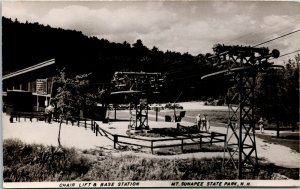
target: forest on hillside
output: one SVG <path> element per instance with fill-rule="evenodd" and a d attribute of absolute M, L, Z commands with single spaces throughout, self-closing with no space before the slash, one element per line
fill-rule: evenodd
<path fill-rule="evenodd" d="M 168 99 L 162 99 L 171 102 L 177 99 L 181 101 L 196 100 L 211 98 L 218 98 L 224 95 L 226 90 L 225 80 L 217 79 L 201 82 L 201 76 L 217 70 L 205 61 L 203 53 L 196 56 L 186 53 L 174 52 L 170 50 L 163 52 L 157 47 L 146 47 L 139 38 L 134 44 L 129 44 L 128 42 L 118 43 L 111 42 L 105 39 L 100 39 L 83 35 L 81 31 L 67 30 L 60 28 L 54 28 L 37 23 L 22 23 L 17 20 L 12 20 L 8 18 L 2 17 L 3 49 L 3 75 L 41 62 L 50 59 L 55 58 L 59 68 L 64 68 L 69 76 L 86 73 L 92 73 L 90 79 L 92 83 L 109 83 L 115 71 L 158 72 L 166 74 L 168 80 L 165 92 L 167 93 Z"/>
<path fill-rule="evenodd" d="M 91 73 L 89 79 L 91 84 L 110 83 L 110 82 L 115 71 L 156 72 L 166 74 L 167 80 L 164 92 L 159 101 L 166 102 L 221 99 L 224 104 L 227 88 L 227 83 L 225 78 L 221 76 L 201 81 L 201 76 L 214 72 L 218 69 L 207 63 L 205 58 L 206 54 L 200 54 L 193 56 L 188 53 L 181 53 L 168 50 L 164 52 L 157 47 L 146 47 L 139 38 L 134 44 L 129 44 L 128 42 L 118 43 L 111 42 L 105 39 L 100 39 L 83 35 L 80 31 L 71 30 L 67 30 L 60 28 L 54 28 L 36 23 L 22 23 L 17 20 L 12 20 L 8 18 L 2 17 L 2 35 L 3 75 L 41 62 L 55 57 L 58 68 L 65 68 L 66 75 L 70 77 L 80 74 Z M 299 117 L 299 69 L 300 55 L 296 55 L 294 60 L 289 60 L 285 62 L 285 69 L 280 74 L 276 73 L 259 78 L 257 91 L 258 107 L 260 114 L 270 118 L 279 116 L 281 120 L 293 120 L 295 123 Z"/>

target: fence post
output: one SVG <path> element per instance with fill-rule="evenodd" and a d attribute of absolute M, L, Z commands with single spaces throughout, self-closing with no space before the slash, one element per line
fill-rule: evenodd
<path fill-rule="evenodd" d="M 181 151 L 183 154 L 183 140 L 185 139 L 181 139 Z"/>
<path fill-rule="evenodd" d="M 113 135 L 114 137 L 114 149 L 116 149 L 116 144 L 118 141 L 118 135 Z"/>
<path fill-rule="evenodd" d="M 13 117 L 14 116 L 10 115 L 10 123 L 13 123 Z"/>
<path fill-rule="evenodd" d="M 91 120 L 91 130 L 93 130 L 93 120 Z"/>
<path fill-rule="evenodd" d="M 66 123 L 68 126 L 68 119 L 66 119 Z"/>
<path fill-rule="evenodd" d="M 153 155 L 153 140 L 151 140 L 151 152 Z"/>
<path fill-rule="evenodd" d="M 98 124 L 95 124 L 96 128 L 95 127 L 96 132 L 96 136 L 98 136 Z"/>
<path fill-rule="evenodd" d="M 202 135 L 200 135 L 200 150 L 202 147 Z"/>
<path fill-rule="evenodd" d="M 78 128 L 80 125 L 80 118 L 78 118 L 78 123 L 77 121 Z"/>
<path fill-rule="evenodd" d="M 87 128 L 86 121 L 86 117 L 84 121 L 85 128 Z"/>
<path fill-rule="evenodd" d="M 96 136 L 98 136 L 99 126 L 100 125 L 96 124 Z"/>
<path fill-rule="evenodd" d="M 213 140 L 214 136 L 214 132 L 212 132 L 211 135 L 211 139 L 210 144 L 212 145 Z"/>

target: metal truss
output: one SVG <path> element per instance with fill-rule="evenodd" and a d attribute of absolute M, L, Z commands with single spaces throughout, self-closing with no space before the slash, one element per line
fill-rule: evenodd
<path fill-rule="evenodd" d="M 131 104 L 130 109 L 130 120 L 129 129 L 140 130 L 145 129 L 149 129 L 148 120 L 148 104 L 142 103 L 137 104 L 133 104 L 133 108 Z"/>
<path fill-rule="evenodd" d="M 254 91 L 256 85 L 255 81 L 256 77 L 254 70 L 248 70 L 248 72 L 239 72 L 231 76 L 231 87 L 228 88 L 227 98 L 228 110 L 228 115 L 227 140 L 225 148 L 230 157 L 224 164 L 224 167 L 226 167 L 228 163 L 232 163 L 234 167 L 238 170 L 238 174 L 240 179 L 247 174 L 256 175 L 258 166 L 256 146 L 255 135 L 255 109 L 254 105 L 255 95 L 255 89 Z M 238 162 L 235 160 L 238 159 Z"/>
<path fill-rule="evenodd" d="M 226 101 L 228 105 L 228 122 L 226 142 L 224 153 L 223 169 L 231 165 L 237 170 L 238 179 L 254 177 L 258 172 L 258 162 L 255 137 L 255 126 L 256 122 L 255 115 L 255 97 L 256 79 L 258 72 L 272 67 L 272 63 L 268 63 L 268 58 L 272 57 L 277 58 L 279 55 L 279 51 L 275 49 L 270 54 L 268 48 L 257 48 L 238 46 L 227 46 L 217 44 L 213 49 L 215 54 L 207 58 L 207 61 L 222 70 L 202 77 L 201 79 L 221 74 L 227 76 L 228 82 L 229 84 Z M 225 154 L 229 154 L 229 159 L 225 160 Z"/>
<path fill-rule="evenodd" d="M 119 93 L 128 94 L 132 94 L 130 104 L 131 102 L 130 109 L 130 114 L 131 114 L 129 126 L 130 129 L 140 130 L 143 129 L 149 129 L 148 120 L 148 99 L 150 94 L 160 93 L 161 90 L 165 81 L 165 76 L 160 73 L 133 72 L 115 72 L 115 73 L 111 82 L 112 86 L 111 94 L 121 94 Z"/>
<path fill-rule="evenodd" d="M 112 81 L 113 87 L 112 91 L 139 91 L 145 94 L 159 92 L 162 87 L 165 80 L 165 76 L 160 73 L 156 73 L 136 72 L 116 72 L 114 73 Z"/>

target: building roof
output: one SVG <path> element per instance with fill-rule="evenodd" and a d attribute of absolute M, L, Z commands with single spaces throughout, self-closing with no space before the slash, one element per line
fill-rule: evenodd
<path fill-rule="evenodd" d="M 19 70 L 18 71 L 7 74 L 2 77 L 2 80 L 4 80 L 15 77 L 16 76 L 30 72 L 34 70 L 35 70 L 51 65 L 55 64 L 55 59 L 51 59 L 43 62 L 29 67 Z"/>

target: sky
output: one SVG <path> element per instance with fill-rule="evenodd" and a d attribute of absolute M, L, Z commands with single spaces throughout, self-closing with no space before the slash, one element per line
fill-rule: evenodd
<path fill-rule="evenodd" d="M 51 26 L 82 31 L 84 35 L 107 39 L 110 41 L 123 43 L 125 40 L 131 44 L 135 43 L 137 39 L 141 39 L 144 45 L 151 49 L 154 45 L 164 51 L 169 50 L 183 53 L 187 52 L 193 55 L 211 53 L 213 45 L 218 43 L 228 45 L 241 45 L 252 46 L 296 30 L 300 29 L 300 3 L 289 1 L 207 1 L 91 1 L 4 1 L 2 3 L 2 12 L 3 16 L 14 19 L 16 18 L 22 22 L 29 21 Z M 279 50 L 281 54 L 292 52 L 300 49 L 300 31 L 293 34 L 260 46 L 267 47 L 271 50 L 275 48 Z M 282 61 L 287 58 L 295 56 L 293 55 L 280 58 L 276 61 Z"/>

